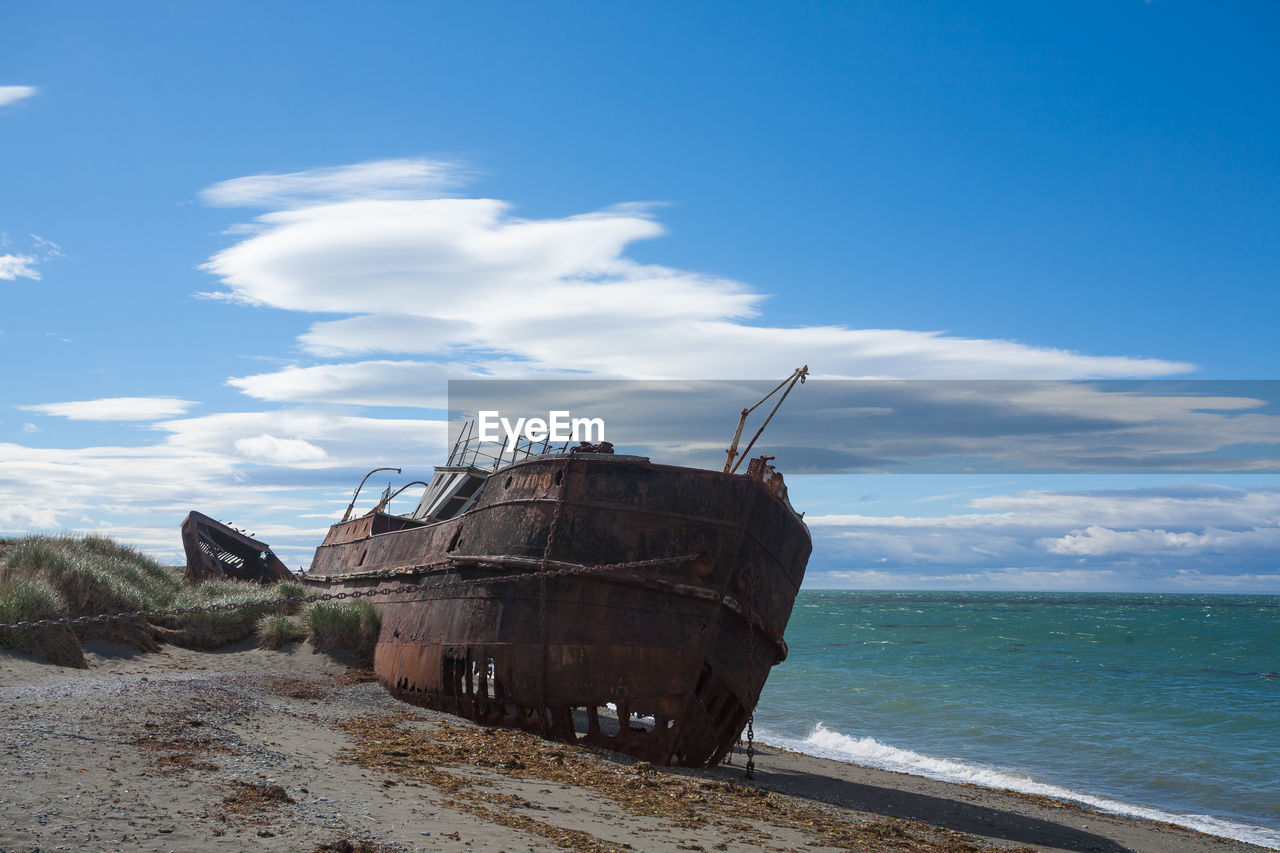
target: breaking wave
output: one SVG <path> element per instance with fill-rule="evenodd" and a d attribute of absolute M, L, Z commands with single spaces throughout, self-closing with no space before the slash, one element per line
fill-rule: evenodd
<path fill-rule="evenodd" d="M 806 737 L 800 739 L 758 729 L 757 735 L 761 741 L 807 754 L 887 770 L 911 774 L 948 782 L 970 783 L 993 789 L 1005 789 L 1072 802 L 1100 811 L 1147 820 L 1174 824 L 1208 834 L 1280 850 L 1280 831 L 1204 815 L 1174 813 L 1081 792 L 1035 780 L 1015 772 L 953 759 L 935 757 L 885 744 L 870 737 L 854 737 L 829 729 L 819 721 Z"/>

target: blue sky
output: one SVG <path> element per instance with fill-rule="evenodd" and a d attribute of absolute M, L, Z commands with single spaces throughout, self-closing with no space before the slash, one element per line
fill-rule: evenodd
<path fill-rule="evenodd" d="M 0 532 L 105 529 L 167 558 L 178 554 L 177 523 L 189 507 L 246 524 L 300 565 L 364 469 L 388 463 L 425 473 L 444 443 L 440 404 L 446 378 L 545 375 L 567 370 L 618 378 L 779 377 L 801 362 L 837 377 L 1082 379 L 1139 378 L 1274 379 L 1280 359 L 1280 111 L 1273 3 L 1222 6 L 1159 1 L 1064 4 L 331 4 L 13 4 L 0 31 L 0 431 Z M 820 548 L 811 578 L 866 585 L 1280 590 L 1274 535 L 1280 516 L 1275 474 L 1217 478 L 1210 496 L 1204 479 L 1115 477 L 1083 486 L 1113 510 L 1092 518 L 1070 498 L 1081 486 L 1052 479 L 1001 486 L 904 477 L 894 487 L 797 483 L 792 498 L 810 501 Z M 1034 526 L 996 529 L 999 514 L 1034 513 Z M 914 532 L 879 536 L 887 518 L 916 519 Z M 973 544 L 984 536 L 1017 540 L 1007 551 Z"/>

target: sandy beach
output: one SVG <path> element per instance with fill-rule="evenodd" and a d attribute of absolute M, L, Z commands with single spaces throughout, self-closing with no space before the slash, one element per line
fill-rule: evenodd
<path fill-rule="evenodd" d="M 392 700 L 366 671 L 304 645 L 269 652 L 244 644 L 216 653 L 166 647 L 156 654 L 103 645 L 87 646 L 88 669 L 60 668 L 0 650 L 0 744 L 0 851 L 110 850 L 173 851 L 277 850 L 281 851 L 548 850 L 854 850 L 1235 851 L 1263 849 L 1173 827 L 1107 815 L 1040 798 L 940 782 L 760 747 L 754 784 L 743 781 L 741 762 L 707 771 L 672 770 L 504 730 L 493 730 Z"/>

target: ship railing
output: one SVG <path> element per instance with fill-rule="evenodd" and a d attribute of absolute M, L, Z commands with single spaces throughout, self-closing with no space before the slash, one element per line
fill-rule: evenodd
<path fill-rule="evenodd" d="M 571 443 L 553 444 L 549 439 L 537 442 L 524 437 L 517 437 L 514 443 L 507 439 L 500 443 L 484 440 L 473 434 L 474 422 L 468 421 L 464 426 L 450 454 L 446 467 L 464 467 L 495 470 L 535 456 L 564 454 L 568 452 Z"/>

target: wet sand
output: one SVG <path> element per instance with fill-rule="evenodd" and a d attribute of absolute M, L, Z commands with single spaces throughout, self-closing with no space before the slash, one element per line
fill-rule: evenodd
<path fill-rule="evenodd" d="M 452 717 L 398 703 L 347 661 L 315 653 L 306 645 L 264 652 L 247 645 L 212 653 L 168 647 L 153 655 L 102 645 L 88 647 L 89 670 L 42 665 L 13 652 L 0 650 L 0 851 L 105 850 L 179 851 L 450 850 L 520 851 L 581 850 L 831 850 L 969 851 L 987 849 L 1031 849 L 1045 851 L 1239 851 L 1263 849 L 1174 827 L 1092 812 L 1054 801 L 850 765 L 760 746 L 755 783 L 744 782 L 741 763 L 703 771 L 656 769 L 621 756 L 543 741 L 522 733 L 485 729 Z"/>

